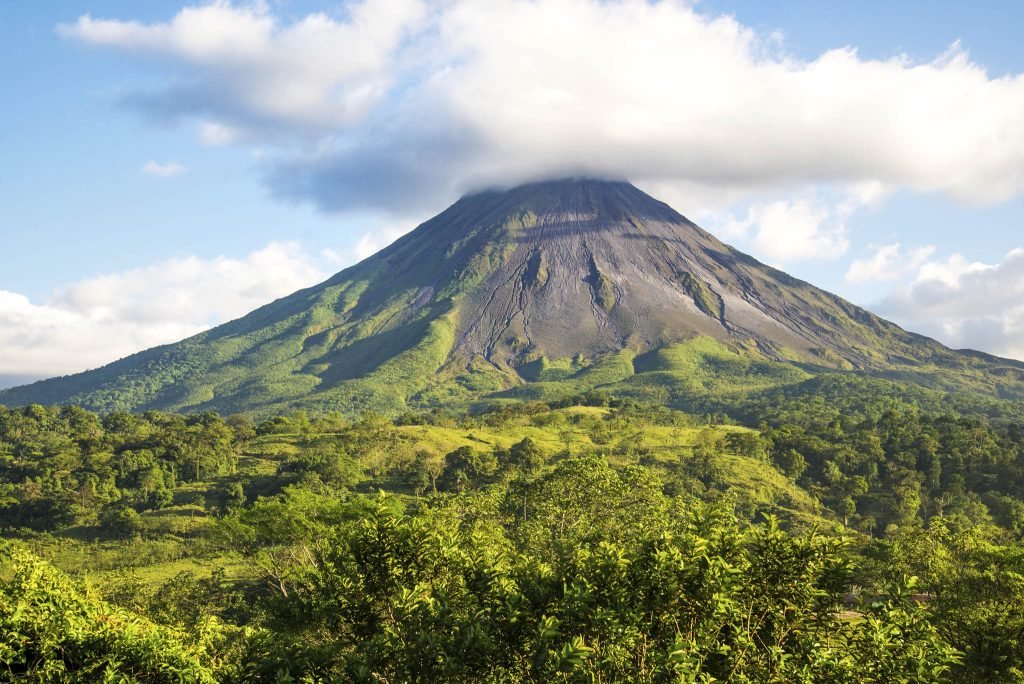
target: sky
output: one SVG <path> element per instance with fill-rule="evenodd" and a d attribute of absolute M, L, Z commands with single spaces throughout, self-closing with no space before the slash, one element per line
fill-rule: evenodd
<path fill-rule="evenodd" d="M 1018 45 L 1024 2 L 699 0 L 411 0 L 216 2 L 97 0 L 12 1 L 0 12 L 0 387 L 93 368 L 147 347 L 182 339 L 326 277 L 374 252 L 470 190 L 575 174 L 629 179 L 739 249 L 950 346 L 1024 359 L 1024 52 Z"/>

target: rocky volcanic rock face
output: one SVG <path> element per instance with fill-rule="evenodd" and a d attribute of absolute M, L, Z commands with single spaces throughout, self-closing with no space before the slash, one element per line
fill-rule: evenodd
<path fill-rule="evenodd" d="M 532 380 L 537 363 L 559 364 L 575 371 L 618 352 L 631 358 L 698 336 L 712 338 L 738 353 L 813 367 L 844 369 L 894 369 L 929 364 L 962 365 L 967 358 L 928 339 L 907 332 L 839 298 L 760 263 L 726 245 L 667 206 L 626 183 L 571 178 L 467 196 L 382 251 L 322 283 L 262 307 L 249 315 L 179 343 L 142 352 L 97 370 L 0 392 L 0 403 L 77 403 L 100 410 L 157 408 L 178 410 L 269 411 L 304 406 L 353 412 L 370 408 L 396 411 L 410 404 L 431 405 L 493 392 Z"/>
<path fill-rule="evenodd" d="M 463 290 L 452 360 L 480 357 L 502 368 L 514 367 L 533 357 L 596 357 L 627 346 L 642 351 L 701 334 L 729 341 L 778 359 L 796 358 L 829 366 L 863 367 L 891 362 L 890 355 L 914 357 L 942 352 L 940 348 L 840 299 L 768 267 L 720 242 L 666 205 L 624 182 L 573 180 L 532 184 L 504 192 L 487 192 L 465 198 L 408 238 L 411 243 L 425 239 L 458 239 L 458 235 L 480 230 L 493 252 L 483 270 L 484 276 Z M 451 235 L 447 229 L 451 223 L 467 227 Z M 421 290 L 435 296 L 437 282 Z M 457 270 L 450 276 L 457 280 L 466 276 Z"/>

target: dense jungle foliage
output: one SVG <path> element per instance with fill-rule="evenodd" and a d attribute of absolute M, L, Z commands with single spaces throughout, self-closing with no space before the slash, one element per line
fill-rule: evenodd
<path fill-rule="evenodd" d="M 848 409 L 778 394 L 756 421 L 742 404 L 696 415 L 590 392 L 567 401 L 500 404 L 474 414 L 433 412 L 398 417 L 290 414 L 254 423 L 243 416 L 95 413 L 72 407 L 0 409 L 0 679 L 15 681 L 265 682 L 955 682 L 1024 682 L 1024 425 L 1007 412 L 957 410 L 875 393 L 864 380 L 862 403 Z"/>

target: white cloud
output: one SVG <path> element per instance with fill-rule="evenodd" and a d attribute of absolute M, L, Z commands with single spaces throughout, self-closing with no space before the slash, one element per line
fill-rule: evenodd
<path fill-rule="evenodd" d="M 736 234 L 745 236 L 750 230 L 754 230 L 752 243 L 757 252 L 770 259 L 785 262 L 813 259 L 833 259 L 843 254 L 848 246 L 843 224 L 830 223 L 830 213 L 826 207 L 802 201 L 780 200 L 765 204 L 756 204 L 749 209 L 745 218 L 726 228 L 725 235 Z"/>
<path fill-rule="evenodd" d="M 957 288 L 964 276 L 993 270 L 997 267 L 977 262 L 968 262 L 961 254 L 954 254 L 943 261 L 932 261 L 922 264 L 914 282 L 914 286 L 927 286 L 931 283 L 937 283 L 950 288 Z M 1009 256 L 1015 256 L 1012 251 Z"/>
<path fill-rule="evenodd" d="M 738 215 L 733 212 L 708 212 L 700 217 L 703 224 L 724 240 L 738 242 L 764 258 L 778 264 L 809 260 L 833 260 L 843 255 L 849 246 L 846 222 L 853 213 L 862 208 L 872 206 L 877 202 L 879 192 L 876 187 L 857 184 L 840 191 L 820 188 L 814 191 L 799 193 L 794 197 L 753 201 Z"/>
<path fill-rule="evenodd" d="M 899 277 L 900 267 L 899 259 L 901 254 L 901 247 L 899 243 L 879 246 L 872 257 L 867 259 L 857 259 L 852 262 L 846 274 L 845 279 L 848 283 L 860 284 L 870 282 L 893 280 Z"/>
<path fill-rule="evenodd" d="M 96 367 L 145 348 L 176 341 L 238 316 L 280 297 L 320 281 L 352 259 L 351 255 L 332 252 L 312 255 L 293 243 L 273 243 L 242 258 L 219 257 L 208 259 L 193 257 L 169 259 L 146 267 L 86 279 L 60 288 L 45 302 L 37 305 L 20 293 L 0 290 L 0 376 L 41 377 L 65 374 Z"/>
<path fill-rule="evenodd" d="M 923 265 L 932 255 L 936 251 L 934 246 L 918 247 L 905 254 L 900 242 L 877 246 L 874 253 L 870 258 L 853 260 L 845 276 L 845 280 L 849 283 L 856 284 L 890 281 L 896 280 L 914 271 Z"/>
<path fill-rule="evenodd" d="M 170 322 L 142 325 L 126 321 L 98 320 L 90 315 L 48 305 L 35 305 L 26 297 L 18 293 L 0 290 L 0 374 L 30 378 L 38 378 L 65 374 L 98 366 L 139 350 L 200 332 L 206 326 L 194 324 Z"/>
<path fill-rule="evenodd" d="M 353 5 L 348 21 L 336 21 L 324 14 L 312 14 L 284 27 L 268 11 L 265 5 L 234 6 L 224 1 L 183 9 L 168 23 L 143 24 L 138 22 L 96 19 L 86 15 L 73 24 L 57 27 L 60 34 L 94 44 L 112 46 L 189 66 L 198 77 L 174 90 L 174 104 L 159 96 L 153 102 L 159 106 L 181 107 L 182 111 L 215 111 L 242 122 L 242 127 L 283 124 L 319 128 L 350 123 L 362 117 L 392 87 L 399 68 L 394 59 L 406 28 L 422 18 L 425 4 L 419 0 L 369 0 Z"/>
<path fill-rule="evenodd" d="M 150 160 L 141 167 L 141 171 L 145 174 L 161 177 L 173 177 L 187 172 L 188 168 L 182 164 L 174 162 L 160 163 Z"/>
<path fill-rule="evenodd" d="M 409 219 L 383 220 L 373 232 L 367 232 L 362 235 L 352 250 L 356 259 L 361 260 L 374 254 L 390 244 L 403 235 L 409 232 L 415 226 L 421 222 Z"/>
<path fill-rule="evenodd" d="M 199 134 L 202 144 L 209 146 L 222 146 L 231 144 L 236 142 L 242 137 L 239 131 L 229 126 L 211 121 L 202 121 L 199 125 Z"/>
<path fill-rule="evenodd" d="M 205 142 L 239 140 L 278 148 L 267 177 L 277 195 L 313 201 L 328 211 L 374 207 L 403 210 L 443 201 L 472 186 L 572 173 L 628 177 L 641 183 L 683 186 L 700 198 L 785 192 L 824 184 L 945 193 L 970 202 L 997 202 L 1024 193 L 1024 76 L 992 78 L 957 45 L 931 61 L 919 62 L 904 56 L 869 61 L 850 48 L 831 50 L 809 61 L 791 55 L 777 34 L 760 35 L 729 17 L 708 16 L 684 0 L 438 0 L 365 0 L 349 5 L 347 17 L 313 14 L 294 21 L 281 20 L 264 6 L 222 2 L 184 9 L 167 22 L 150 23 L 83 17 L 59 31 L 83 42 L 154 57 L 171 65 L 179 77 L 157 93 L 135 94 L 133 103 L 161 116 L 215 122 L 224 129 L 200 127 Z M 784 215 L 813 233 L 799 253 L 839 251 L 843 237 L 807 228 L 821 217 L 816 207 L 793 202 L 758 209 L 767 220 Z"/>
<path fill-rule="evenodd" d="M 894 292 L 877 307 L 880 313 L 889 316 L 906 327 L 930 335 L 951 346 L 978 349 L 1013 358 L 1024 359 L 1024 248 L 1012 249 L 998 265 L 970 262 L 957 253 L 944 260 L 928 261 L 920 265 L 912 284 Z"/>

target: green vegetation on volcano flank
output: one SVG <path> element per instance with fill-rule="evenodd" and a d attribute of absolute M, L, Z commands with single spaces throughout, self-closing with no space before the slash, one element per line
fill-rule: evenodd
<path fill-rule="evenodd" d="M 468 196 L 379 253 L 326 280 L 182 342 L 148 350 L 96 370 L 0 392 L 3 404 L 74 404 L 101 411 L 128 410 L 216 411 L 264 416 L 301 408 L 355 415 L 370 409 L 394 416 L 408 409 L 475 405 L 508 397 L 558 398 L 595 388 L 688 408 L 722 393 L 742 394 L 848 371 L 948 393 L 1010 399 L 1024 399 L 1023 365 L 977 353 L 953 352 L 933 341 L 906 332 L 849 303 L 758 262 L 717 241 L 671 209 L 625 183 L 573 180 L 537 184 Z"/>

